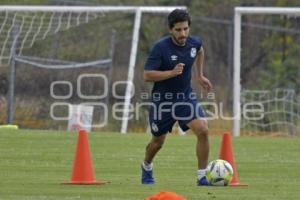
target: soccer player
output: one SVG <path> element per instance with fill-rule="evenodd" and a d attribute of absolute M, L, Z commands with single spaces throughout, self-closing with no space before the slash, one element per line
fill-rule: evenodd
<path fill-rule="evenodd" d="M 196 37 L 189 36 L 191 20 L 187 10 L 175 9 L 168 16 L 168 23 L 170 35 L 159 40 L 153 47 L 145 63 L 144 74 L 145 81 L 154 83 L 152 91 L 152 100 L 153 106 L 151 106 L 149 114 L 149 121 L 151 129 L 152 137 L 146 148 L 145 156 L 141 166 L 142 170 L 142 175 L 141 180 L 142 184 L 155 184 L 153 173 L 153 159 L 162 146 L 166 138 L 167 133 L 172 131 L 173 124 L 177 121 L 183 131 L 192 130 L 197 138 L 196 151 L 198 162 L 197 181 L 197 185 L 208 185 L 205 175 L 209 152 L 208 127 L 204 112 L 192 92 L 191 84 L 192 72 L 193 72 L 201 86 L 208 91 L 212 90 L 212 85 L 208 79 L 203 75 L 203 68 L 204 52 L 201 39 Z"/>

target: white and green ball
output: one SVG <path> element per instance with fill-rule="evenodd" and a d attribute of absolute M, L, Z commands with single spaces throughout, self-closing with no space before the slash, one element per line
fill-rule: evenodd
<path fill-rule="evenodd" d="M 217 186 L 225 186 L 229 185 L 230 181 L 232 180 L 233 174 L 233 169 L 229 162 L 228 162 L 224 160 L 218 159 L 210 162 L 207 167 L 206 173 L 206 177 L 210 185 Z"/>

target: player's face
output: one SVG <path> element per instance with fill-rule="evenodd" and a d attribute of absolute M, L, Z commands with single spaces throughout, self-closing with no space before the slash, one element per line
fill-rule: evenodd
<path fill-rule="evenodd" d="M 183 21 L 185 22 L 179 22 L 174 25 L 174 27 L 169 30 L 172 36 L 173 42 L 180 46 L 184 46 L 187 38 L 189 34 L 189 26 L 187 21 Z"/>

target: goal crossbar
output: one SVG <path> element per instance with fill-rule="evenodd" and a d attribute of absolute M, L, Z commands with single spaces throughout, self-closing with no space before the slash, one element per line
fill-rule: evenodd
<path fill-rule="evenodd" d="M 151 13 L 164 13 L 169 12 L 177 8 L 187 9 L 186 8 L 185 6 L 179 6 L 175 7 L 169 6 L 17 6 L 3 5 L 1 6 L 0 7 L 0 11 L 9 11 L 13 12 L 17 11 L 30 12 L 130 12 L 135 13 L 138 9 L 142 12 Z"/>

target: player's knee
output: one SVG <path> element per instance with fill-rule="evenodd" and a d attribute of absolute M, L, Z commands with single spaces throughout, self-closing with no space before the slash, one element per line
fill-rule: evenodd
<path fill-rule="evenodd" d="M 157 149 L 158 150 L 162 148 L 164 143 L 163 141 L 151 141 L 153 142 L 149 143 L 147 147 L 146 148 L 146 149 L 151 148 Z"/>
<path fill-rule="evenodd" d="M 163 147 L 164 143 L 164 140 L 160 140 L 156 141 L 157 148 L 159 148 L 159 149 Z"/>
<path fill-rule="evenodd" d="M 164 142 L 159 142 L 161 143 L 157 143 L 157 148 L 160 149 L 163 147 Z"/>
<path fill-rule="evenodd" d="M 196 127 L 194 131 L 197 137 L 208 137 L 208 132 L 209 134 L 207 123 L 202 123 L 200 124 Z"/>
<path fill-rule="evenodd" d="M 165 141 L 165 136 L 159 136 L 161 137 L 156 137 L 158 138 L 153 139 L 153 143 L 155 144 L 157 148 L 162 148 L 163 145 Z"/>

